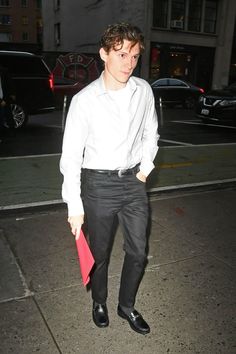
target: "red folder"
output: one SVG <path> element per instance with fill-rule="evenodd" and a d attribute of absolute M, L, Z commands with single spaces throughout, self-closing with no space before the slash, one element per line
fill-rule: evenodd
<path fill-rule="evenodd" d="M 89 283 L 90 279 L 89 275 L 92 268 L 95 262 L 93 256 L 89 247 L 86 239 L 81 229 L 79 239 L 76 239 L 76 244 L 78 255 L 80 266 L 81 274 L 84 287 L 85 286 Z"/>

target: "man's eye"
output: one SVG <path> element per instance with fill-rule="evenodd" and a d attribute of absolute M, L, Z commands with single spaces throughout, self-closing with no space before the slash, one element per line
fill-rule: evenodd
<path fill-rule="evenodd" d="M 125 58 L 125 54 L 120 54 L 121 59 L 122 58 Z"/>

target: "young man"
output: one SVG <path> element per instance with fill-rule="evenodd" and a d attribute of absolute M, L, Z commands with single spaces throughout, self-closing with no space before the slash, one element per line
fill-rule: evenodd
<path fill-rule="evenodd" d="M 85 214 L 88 227 L 90 246 L 95 259 L 95 266 L 91 278 L 91 285 L 93 304 L 93 320 L 98 327 L 106 327 L 109 323 L 108 311 L 106 304 L 107 296 L 108 266 L 115 223 L 118 218 L 124 237 L 124 248 L 125 254 L 120 284 L 119 301 L 117 311 L 119 316 L 127 320 L 134 331 L 143 334 L 150 333 L 150 328 L 139 312 L 134 307 L 136 294 L 146 265 L 146 249 L 147 237 L 146 232 L 148 216 L 148 202 L 145 187 L 146 178 L 154 167 L 153 162 L 158 149 L 157 119 L 152 91 L 148 83 L 142 79 L 131 76 L 138 62 L 139 57 L 144 48 L 143 37 L 139 29 L 129 24 L 122 23 L 108 26 L 101 39 L 100 57 L 104 62 L 104 70 L 100 77 L 73 97 L 68 113 L 63 145 L 63 151 L 61 159 L 61 171 L 64 176 L 64 181 L 62 191 L 63 199 L 68 205 L 68 220 L 73 234 L 78 238 Z M 80 188 L 82 170 L 82 193 Z"/>

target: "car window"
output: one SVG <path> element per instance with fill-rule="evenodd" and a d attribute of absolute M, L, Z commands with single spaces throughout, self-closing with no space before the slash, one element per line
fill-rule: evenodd
<path fill-rule="evenodd" d="M 12 76 L 16 75 L 17 76 L 48 76 L 48 72 L 47 68 L 44 64 L 39 57 L 29 56 L 29 57 L 9 55 L 0 56 L 0 62 L 1 66 L 7 68 L 9 72 Z"/>
<path fill-rule="evenodd" d="M 169 85 L 171 86 L 175 86 L 188 87 L 187 84 L 180 80 L 176 79 L 169 79 Z"/>
<path fill-rule="evenodd" d="M 232 84 L 228 87 L 230 90 L 236 91 L 236 83 L 234 83 Z"/>
<path fill-rule="evenodd" d="M 156 81 L 151 85 L 154 87 L 167 86 L 168 84 L 167 79 L 160 79 Z"/>

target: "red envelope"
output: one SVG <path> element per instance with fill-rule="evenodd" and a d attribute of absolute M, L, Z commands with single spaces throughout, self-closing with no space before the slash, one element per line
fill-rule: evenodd
<path fill-rule="evenodd" d="M 85 286 L 89 283 L 90 279 L 89 275 L 95 261 L 89 247 L 86 239 L 81 229 L 79 239 L 76 239 L 76 243 L 78 255 L 80 266 L 81 274 L 84 287 Z"/>

